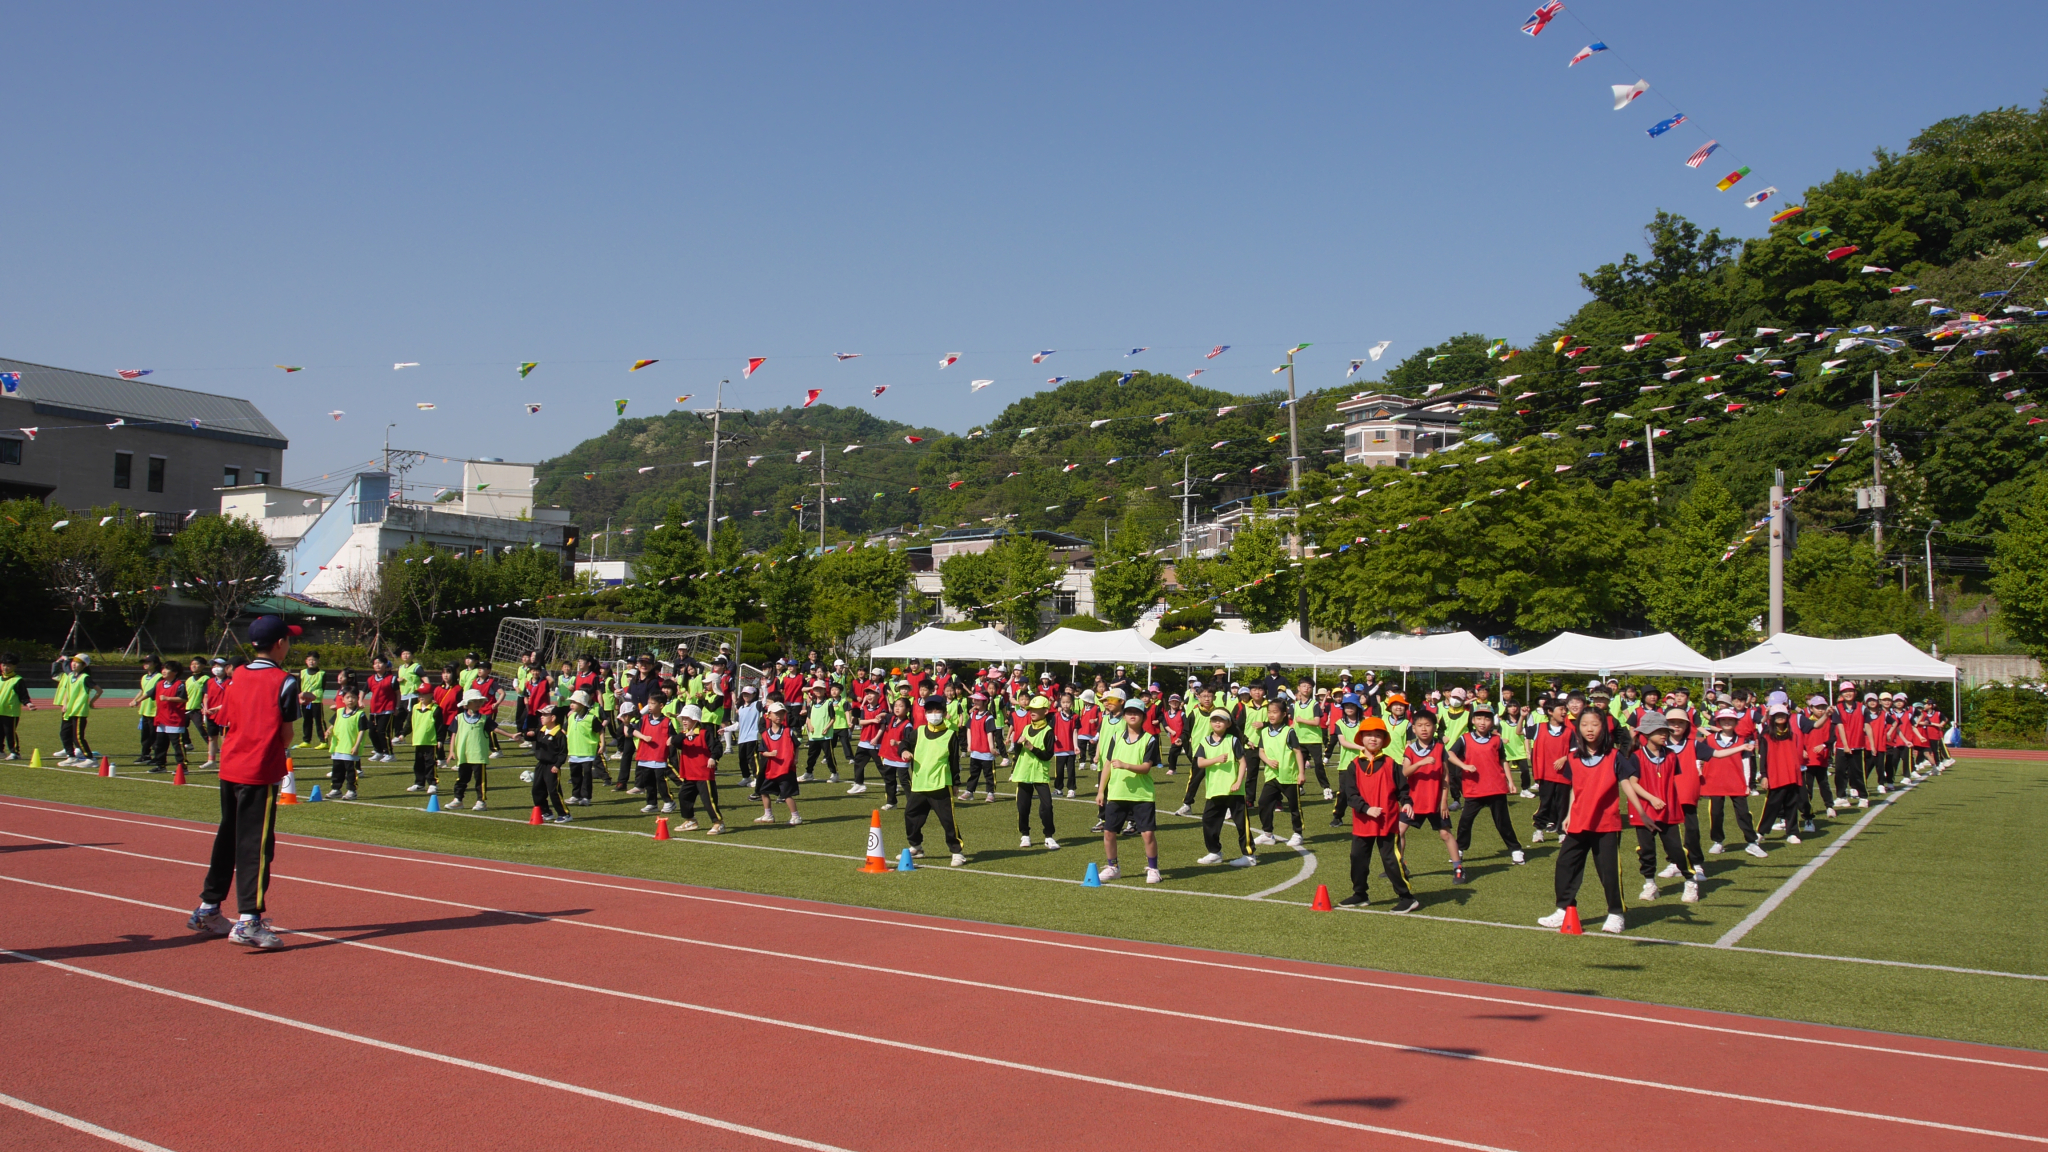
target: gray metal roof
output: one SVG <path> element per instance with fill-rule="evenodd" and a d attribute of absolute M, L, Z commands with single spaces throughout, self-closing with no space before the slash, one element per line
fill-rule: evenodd
<path fill-rule="evenodd" d="M 133 423 L 173 424 L 190 430 L 190 421 L 198 419 L 200 435 L 210 433 L 280 448 L 288 447 L 287 436 L 247 400 L 156 385 L 150 383 L 0 358 L 0 371 L 20 373 L 20 386 L 8 398 L 34 401 L 36 411 L 80 419 L 121 418 Z"/>

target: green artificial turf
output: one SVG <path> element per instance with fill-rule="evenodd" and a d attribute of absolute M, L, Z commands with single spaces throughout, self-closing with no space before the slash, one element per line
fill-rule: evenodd
<path fill-rule="evenodd" d="M 1091 803 L 1055 804 L 1062 850 L 1019 849 L 1013 802 L 959 804 L 970 864 L 948 868 L 936 820 L 928 824 L 925 865 L 912 874 L 860 874 L 869 813 L 884 801 L 878 780 L 860 797 L 823 781 L 803 786 L 803 826 L 757 825 L 729 756 L 720 775 L 731 835 L 713 839 L 691 832 L 657 844 L 639 799 L 601 790 L 570 826 L 528 827 L 529 791 L 517 778 L 531 760 L 511 742 L 492 770 L 492 809 L 482 814 L 424 813 L 425 797 L 409 793 L 411 748 L 400 745 L 397 763 L 368 765 L 359 803 L 304 804 L 285 811 L 280 826 L 291 833 L 984 921 L 2026 1047 L 2048 1048 L 2048 981 L 1822 959 L 1845 957 L 2048 976 L 2048 906 L 2030 888 L 2048 861 L 2048 839 L 2031 834 L 2048 818 L 2048 764 L 1973 759 L 1900 797 L 1739 943 L 1739 950 L 1671 945 L 1714 943 L 1863 814 L 1848 811 L 1795 848 L 1773 836 L 1767 861 L 1731 852 L 1710 857 L 1702 903 L 1681 905 L 1676 881 L 1664 881 L 1660 900 L 1640 906 L 1632 836 L 1624 836 L 1621 870 L 1630 930 L 1621 940 L 1533 931 L 1533 919 L 1551 910 L 1554 842 L 1531 847 L 1527 866 L 1512 866 L 1488 819 L 1476 825 L 1466 885 L 1453 886 L 1441 842 L 1427 829 L 1410 832 L 1407 859 L 1423 911 L 1407 916 L 1309 912 L 1317 883 L 1347 895 L 1349 832 L 1328 826 L 1328 805 L 1318 799 L 1304 815 L 1315 875 L 1260 900 L 1237 899 L 1296 879 L 1305 859 L 1284 847 L 1261 848 L 1255 869 L 1194 866 L 1204 849 L 1197 820 L 1173 817 L 1187 773 L 1160 783 L 1162 886 L 1127 878 L 1099 890 L 1078 885 L 1087 863 L 1104 859 Z M 113 753 L 122 773 L 111 781 L 86 773 L 0 764 L 0 793 L 208 821 L 218 817 L 210 773 L 179 789 L 127 765 L 137 745 L 130 715 L 103 709 L 92 718 L 96 748 Z M 55 750 L 56 717 L 40 711 L 23 718 L 23 746 Z M 326 779 L 326 755 L 297 751 L 300 794 Z M 901 810 L 882 814 L 891 862 L 905 843 Z M 1374 869 L 1374 908 L 1387 909 L 1392 891 Z M 1142 869 L 1140 842 L 1124 839 L 1123 865 Z M 1525 840 L 1532 801 L 1515 799 L 1515 821 Z M 1581 908 L 1599 909 L 1598 884 L 1589 874 Z"/>

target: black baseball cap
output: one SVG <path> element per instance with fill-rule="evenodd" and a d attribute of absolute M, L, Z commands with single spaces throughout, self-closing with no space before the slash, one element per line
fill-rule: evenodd
<path fill-rule="evenodd" d="M 298 626 L 287 624 L 281 616 L 273 614 L 259 617 L 250 624 L 248 631 L 248 637 L 251 644 L 260 649 L 269 648 L 280 640 L 301 635 L 303 630 Z"/>

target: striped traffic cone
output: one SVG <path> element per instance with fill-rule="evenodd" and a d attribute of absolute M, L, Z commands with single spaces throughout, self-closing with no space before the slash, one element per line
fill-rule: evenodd
<path fill-rule="evenodd" d="M 868 833 L 866 851 L 866 860 L 860 871 L 864 873 L 888 873 L 890 869 L 885 858 L 880 809 L 873 809 L 871 813 L 871 823 Z"/>

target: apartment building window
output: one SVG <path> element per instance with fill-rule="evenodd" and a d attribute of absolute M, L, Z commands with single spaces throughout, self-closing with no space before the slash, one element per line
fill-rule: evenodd
<path fill-rule="evenodd" d="M 1074 616 L 1078 612 L 1077 601 L 1077 591 L 1055 591 L 1053 598 L 1055 616 Z"/>
<path fill-rule="evenodd" d="M 115 452 L 113 487 L 117 489 L 128 489 L 132 487 L 132 472 L 133 454 L 129 452 Z"/>
<path fill-rule="evenodd" d="M 16 439 L 0 439 L 0 464 L 20 465 L 22 461 L 22 455 L 23 441 Z"/>
<path fill-rule="evenodd" d="M 147 480 L 147 491 L 151 493 L 163 493 L 165 489 L 165 478 L 167 463 L 167 458 L 160 456 L 153 456 L 149 458 Z"/>
<path fill-rule="evenodd" d="M 1373 431 L 1373 443 L 1378 444 L 1383 444 L 1387 442 L 1388 436 L 1387 437 L 1388 430 L 1384 428 L 1375 428 Z"/>
<path fill-rule="evenodd" d="M 235 487 L 240 485 L 241 470 L 237 467 L 230 466 L 223 469 L 222 487 Z"/>
<path fill-rule="evenodd" d="M 266 470 L 256 470 L 253 474 L 253 483 L 259 485 L 266 485 L 270 484 L 270 473 Z"/>

